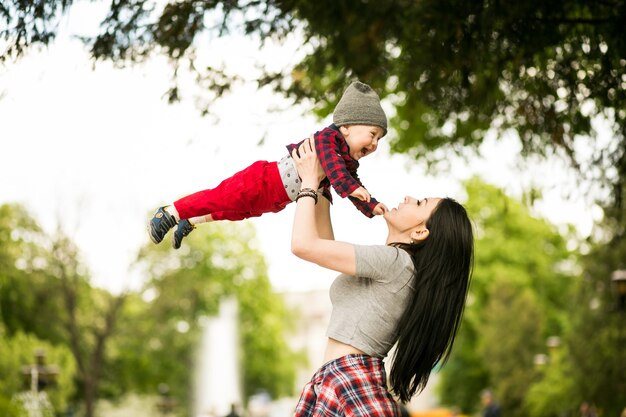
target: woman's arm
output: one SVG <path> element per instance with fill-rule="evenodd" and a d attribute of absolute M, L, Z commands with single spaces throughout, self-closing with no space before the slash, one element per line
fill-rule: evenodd
<path fill-rule="evenodd" d="M 318 194 L 318 202 L 315 208 L 316 223 L 319 236 L 323 239 L 334 240 L 334 231 L 333 231 L 330 213 L 330 201 Z"/>
<path fill-rule="evenodd" d="M 350 275 L 354 275 L 356 268 L 354 245 L 333 240 L 330 219 L 329 208 L 316 207 L 321 204 L 330 205 L 323 197 L 316 205 L 312 197 L 304 196 L 297 200 L 292 233 L 292 252 L 298 257 L 326 268 Z M 321 180 L 325 175 L 317 157 L 314 146 L 314 139 L 312 137 L 304 141 L 297 152 L 291 152 L 302 181 L 301 185 L 302 189 L 309 188 L 316 190 Z"/>

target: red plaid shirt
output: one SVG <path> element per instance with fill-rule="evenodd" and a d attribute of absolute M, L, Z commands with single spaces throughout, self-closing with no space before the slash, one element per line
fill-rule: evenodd
<path fill-rule="evenodd" d="M 319 184 L 323 189 L 322 193 L 332 204 L 332 198 L 330 190 L 331 184 L 339 196 L 343 198 L 348 197 L 360 212 L 370 218 L 374 216 L 373 211 L 378 202 L 373 196 L 369 202 L 362 201 L 349 195 L 360 186 L 363 186 L 357 174 L 357 170 L 359 166 L 359 162 L 353 159 L 349 154 L 349 147 L 343 136 L 335 125 L 331 124 L 330 126 L 314 134 L 315 140 L 316 151 L 321 164 L 326 174 L 326 178 Z M 297 149 L 302 142 L 298 142 L 300 143 L 287 145 L 290 155 L 293 149 Z"/>

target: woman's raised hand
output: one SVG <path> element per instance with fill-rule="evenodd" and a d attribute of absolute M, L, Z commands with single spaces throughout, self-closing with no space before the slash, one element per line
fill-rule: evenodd
<path fill-rule="evenodd" d="M 312 134 L 309 138 L 304 140 L 296 152 L 295 148 L 292 152 L 292 157 L 296 166 L 299 176 L 302 181 L 302 187 L 318 188 L 319 184 L 326 176 L 316 153 L 314 136 Z"/>

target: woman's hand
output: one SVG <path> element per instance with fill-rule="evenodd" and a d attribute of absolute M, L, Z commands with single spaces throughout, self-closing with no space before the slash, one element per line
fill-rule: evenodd
<path fill-rule="evenodd" d="M 303 188 L 312 188 L 316 190 L 319 186 L 319 184 L 326 176 L 326 175 L 319 161 L 315 148 L 314 136 L 312 135 L 307 139 L 305 139 L 298 149 L 292 151 L 292 156 L 300 178 L 301 179 Z"/>
<path fill-rule="evenodd" d="M 353 245 L 342 242 L 338 242 L 334 240 L 330 218 L 330 202 L 322 197 L 320 204 L 314 204 L 312 198 L 305 198 L 297 201 L 292 232 L 291 249 L 293 254 L 302 259 L 332 270 L 353 276 L 356 270 L 355 251 Z M 301 180 L 301 187 L 317 189 L 321 180 L 326 176 L 316 154 L 314 138 L 313 134 L 303 142 L 297 150 L 292 151 L 292 156 Z"/>

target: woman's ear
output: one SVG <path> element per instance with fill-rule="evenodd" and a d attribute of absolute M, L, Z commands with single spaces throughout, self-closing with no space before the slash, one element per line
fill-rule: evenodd
<path fill-rule="evenodd" d="M 420 229 L 412 231 L 410 235 L 412 240 L 415 241 L 424 241 L 429 235 L 429 231 L 430 230 L 425 227 Z"/>
<path fill-rule="evenodd" d="M 347 126 L 345 125 L 343 125 L 339 127 L 339 129 L 341 133 L 344 137 L 349 135 L 349 130 Z"/>

